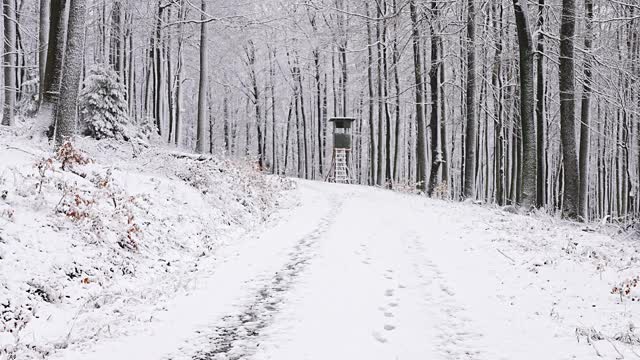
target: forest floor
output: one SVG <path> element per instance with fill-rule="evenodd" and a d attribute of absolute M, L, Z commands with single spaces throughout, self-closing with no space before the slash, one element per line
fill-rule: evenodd
<path fill-rule="evenodd" d="M 0 332 L 0 358 L 85 360 L 130 359 L 142 360 L 273 359 L 513 359 L 631 359 L 640 357 L 640 339 L 634 327 L 640 315 L 640 292 L 637 288 L 640 272 L 640 241 L 636 233 L 615 231 L 610 227 L 569 223 L 544 214 L 518 215 L 499 208 L 436 200 L 373 188 L 296 180 L 295 185 L 278 178 L 264 177 L 212 159 L 204 161 L 153 149 L 141 150 L 134 159 L 105 143 L 77 145 L 96 161 L 75 168 L 74 173 L 61 169 L 56 159 L 44 185 L 45 199 L 37 190 L 41 180 L 34 162 L 47 151 L 32 140 L 15 141 L 15 137 L 0 136 L 0 153 L 4 187 L 11 190 L 0 206 L 0 269 L 0 312 L 27 315 L 18 333 Z M 90 195 L 95 202 L 72 201 L 64 206 L 71 180 L 82 199 Z M 132 233 L 134 248 L 127 247 L 133 215 L 144 238 Z M 102 183 L 108 171 L 118 189 L 104 193 Z M 117 205 L 130 196 L 145 198 L 123 209 Z M 67 219 L 82 210 L 91 221 Z M 75 172 L 98 179 L 87 182 Z M 219 169 L 210 177 L 200 177 L 214 168 Z M 125 238 L 117 236 L 125 228 Z"/>

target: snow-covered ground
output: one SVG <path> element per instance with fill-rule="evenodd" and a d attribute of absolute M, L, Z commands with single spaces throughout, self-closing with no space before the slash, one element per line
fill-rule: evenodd
<path fill-rule="evenodd" d="M 298 181 L 294 190 L 285 190 L 289 183 L 215 160 L 191 159 L 155 149 L 142 150 L 136 157 L 89 142 L 78 144 L 97 162 L 74 169 L 87 174 L 86 179 L 57 167 L 47 174 L 44 201 L 38 198 L 39 173 L 32 163 L 45 151 L 24 140 L 16 150 L 8 140 L 0 144 L 2 185 L 14 190 L 0 204 L 0 212 L 12 207 L 14 214 L 0 219 L 0 305 L 9 300 L 12 307 L 32 317 L 17 335 L 0 335 L 7 349 L 18 346 L 20 360 L 33 353 L 48 359 L 83 360 L 132 359 L 252 359 L 256 360 L 311 359 L 611 359 L 640 357 L 640 341 L 634 327 L 639 315 L 640 244 L 635 233 L 615 233 L 612 228 L 568 223 L 543 214 L 519 215 L 497 208 L 441 201 L 365 187 Z M 118 231 L 129 229 L 129 216 L 120 212 L 90 179 L 109 170 L 118 190 L 137 198 L 126 210 L 149 223 L 141 223 L 143 238 L 136 238 L 137 250 L 118 247 Z M 94 209 L 106 233 L 97 232 L 88 222 L 67 219 L 70 215 L 54 211 L 64 191 L 63 182 L 75 181 L 97 199 Z M 24 350 L 35 344 L 37 352 Z M 207 169 L 192 169 L 205 163 Z"/>
<path fill-rule="evenodd" d="M 83 348 L 103 339 L 129 335 L 146 326 L 176 295 L 188 293 L 208 269 L 217 263 L 218 250 L 256 231 L 270 221 L 274 209 L 287 205 L 282 193 L 293 186 L 290 180 L 263 176 L 247 166 L 216 158 L 199 157 L 153 146 L 80 139 L 64 154 L 54 155 L 44 139 L 37 137 L 39 131 L 25 128 L 12 129 L 0 128 L 0 358 L 39 359 L 69 347 Z"/>

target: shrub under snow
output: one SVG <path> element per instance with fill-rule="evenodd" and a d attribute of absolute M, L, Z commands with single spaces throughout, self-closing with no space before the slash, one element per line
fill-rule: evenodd
<path fill-rule="evenodd" d="M 81 118 L 86 127 L 84 133 L 97 139 L 110 138 L 114 138 L 120 140 L 129 140 L 132 136 L 132 125 L 127 113 L 128 107 L 127 101 L 125 95 L 126 90 L 123 84 L 117 81 L 118 77 L 116 73 L 112 70 L 103 66 L 94 66 L 89 72 L 79 98 L 79 108 Z"/>

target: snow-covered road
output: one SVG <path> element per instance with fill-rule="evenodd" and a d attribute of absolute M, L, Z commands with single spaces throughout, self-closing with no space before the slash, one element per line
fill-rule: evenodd
<path fill-rule="evenodd" d="M 281 212 L 268 228 L 259 235 L 221 249 L 216 262 L 190 293 L 179 295 L 163 312 L 127 337 L 101 341 L 89 349 L 68 349 L 57 353 L 53 358 L 86 360 L 121 359 L 253 359 L 257 360 L 346 359 L 515 359 L 519 360 L 617 358 L 618 352 L 630 354 L 633 349 L 603 341 L 593 347 L 577 341 L 575 331 L 579 325 L 591 326 L 591 319 L 614 315 L 599 312 L 595 303 L 611 295 L 604 293 L 589 297 L 570 287 L 594 281 L 587 267 L 576 263 L 556 267 L 553 277 L 526 267 L 540 252 L 532 249 L 518 251 L 523 245 L 519 241 L 535 232 L 522 217 L 470 205 L 449 203 L 369 188 L 300 181 L 296 194 L 299 204 Z M 553 229 L 534 229 L 548 237 L 557 236 Z"/>

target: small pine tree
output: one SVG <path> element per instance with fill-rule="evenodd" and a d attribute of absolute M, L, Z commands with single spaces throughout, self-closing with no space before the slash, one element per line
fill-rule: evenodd
<path fill-rule="evenodd" d="M 119 83 L 117 74 L 111 69 L 103 65 L 96 65 L 90 69 L 86 78 L 85 83 L 79 98 L 79 106 L 80 116 L 85 128 L 83 134 L 97 139 L 110 138 L 128 141 L 132 135 L 132 125 L 128 116 L 128 105 L 125 96 L 126 89 L 123 84 Z"/>

